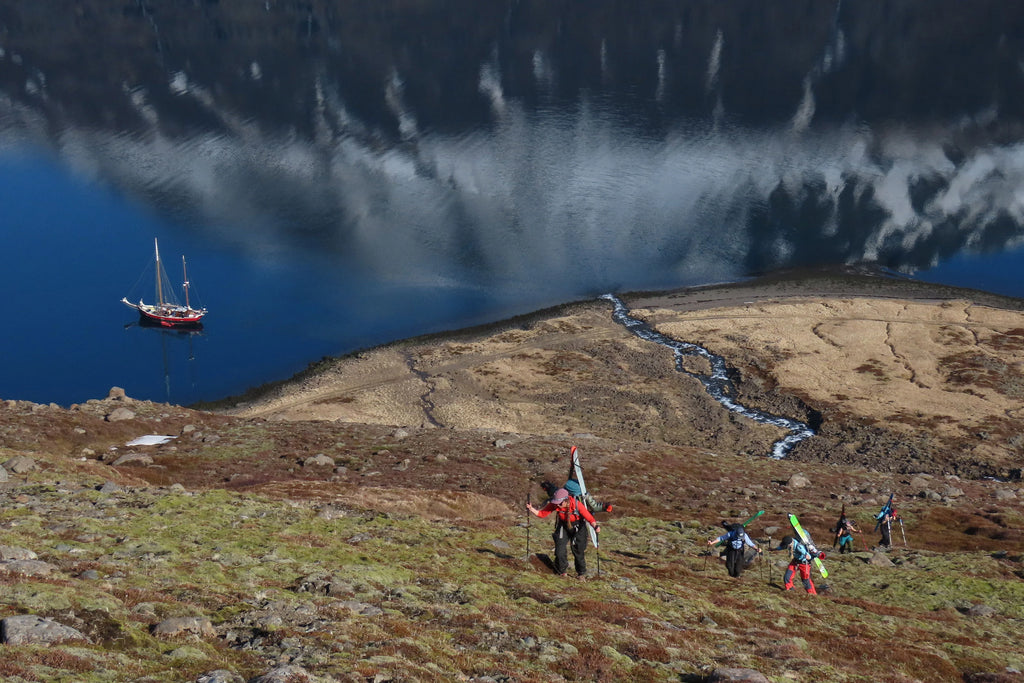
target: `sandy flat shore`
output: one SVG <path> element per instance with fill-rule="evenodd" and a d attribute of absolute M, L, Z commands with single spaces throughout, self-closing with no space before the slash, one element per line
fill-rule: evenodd
<path fill-rule="evenodd" d="M 791 452 L 794 459 L 857 463 L 884 469 L 1006 473 L 1020 467 L 1024 450 L 1016 426 L 1024 411 L 1024 301 L 994 295 L 854 272 L 807 272 L 775 276 L 741 284 L 622 296 L 634 315 L 669 337 L 699 345 L 725 358 L 735 383 L 736 398 L 753 408 L 808 423 L 817 433 Z M 403 341 L 319 364 L 292 380 L 268 387 L 222 410 L 233 415 L 278 420 L 333 420 L 429 428 L 486 430 L 525 434 L 593 434 L 607 437 L 698 446 L 716 451 L 765 454 L 786 430 L 737 417 L 708 395 L 699 382 L 676 369 L 672 351 L 638 338 L 612 318 L 610 302 L 594 299 L 483 327 Z M 686 370 L 707 372 L 699 358 L 686 358 Z"/>

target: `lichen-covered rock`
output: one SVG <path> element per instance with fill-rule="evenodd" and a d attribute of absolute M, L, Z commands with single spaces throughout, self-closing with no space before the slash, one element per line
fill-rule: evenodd
<path fill-rule="evenodd" d="M 183 636 L 194 636 L 202 638 L 213 638 L 216 634 L 209 618 L 203 617 L 174 617 L 163 620 L 153 628 L 153 635 L 162 638 L 173 638 Z"/>
<path fill-rule="evenodd" d="M 87 637 L 78 630 L 51 620 L 42 618 L 35 615 L 16 615 L 0 620 L 0 642 L 10 645 L 42 644 L 46 645 L 70 641 L 90 641 Z"/>

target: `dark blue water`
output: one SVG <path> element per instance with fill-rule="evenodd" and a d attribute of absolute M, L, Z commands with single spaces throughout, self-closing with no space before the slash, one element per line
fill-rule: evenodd
<path fill-rule="evenodd" d="M 359 4 L 135 5 L 130 12 L 94 12 L 85 6 L 47 13 L 35 0 L 11 0 L 0 22 L 0 275 L 8 328 L 0 338 L 0 398 L 69 404 L 103 396 L 115 384 L 135 397 L 185 404 L 235 395 L 264 382 L 285 379 L 321 358 L 407 337 L 494 320 L 600 294 L 724 282 L 800 266 L 869 263 L 920 279 L 1023 297 L 1024 192 L 1024 8 L 1010 3 L 909 2 L 899 5 L 795 2 L 717 4 L 680 0 L 640 8 L 625 2 L 398 2 L 379 12 Z M 172 281 L 180 282 L 180 256 L 187 255 L 194 302 L 211 310 L 200 334 L 140 328 L 120 297 L 153 299 L 144 277 L 156 237 Z"/>

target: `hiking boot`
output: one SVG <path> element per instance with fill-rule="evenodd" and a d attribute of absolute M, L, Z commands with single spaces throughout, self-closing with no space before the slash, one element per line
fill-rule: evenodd
<path fill-rule="evenodd" d="M 587 574 L 586 573 L 582 573 L 577 575 L 577 579 L 580 581 L 587 581 L 589 578 Z"/>

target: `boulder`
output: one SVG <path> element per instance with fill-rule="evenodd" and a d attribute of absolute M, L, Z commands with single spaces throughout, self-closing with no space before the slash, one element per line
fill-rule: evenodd
<path fill-rule="evenodd" d="M 303 467 L 313 467 L 317 466 L 330 467 L 334 467 L 334 460 L 330 457 L 323 454 L 317 454 L 317 455 L 310 457 L 303 461 Z"/>
<path fill-rule="evenodd" d="M 48 576 L 58 569 L 56 566 L 39 560 L 11 560 L 9 561 L 0 561 L 0 572 L 4 572 L 26 576 Z"/>
<path fill-rule="evenodd" d="M 763 674 L 756 670 L 743 668 L 716 668 L 708 678 L 708 683 L 770 683 L 770 680 Z"/>
<path fill-rule="evenodd" d="M 810 480 L 806 476 L 801 473 L 798 473 L 791 476 L 787 483 L 790 488 L 802 488 L 811 484 Z"/>
<path fill-rule="evenodd" d="M 260 676 L 250 679 L 249 683 L 315 683 L 314 677 L 301 667 L 293 665 L 286 665 L 274 669 Z"/>
<path fill-rule="evenodd" d="M 17 474 L 25 474 L 31 471 L 39 469 L 34 459 L 24 456 L 16 456 L 3 463 L 3 467 L 7 472 Z"/>
<path fill-rule="evenodd" d="M 28 549 L 19 547 L 0 545 L 0 561 L 17 560 L 33 560 L 37 559 L 37 554 Z"/>
<path fill-rule="evenodd" d="M 227 670 L 219 669 L 202 674 L 196 679 L 196 683 L 245 683 L 244 677 Z"/>
<path fill-rule="evenodd" d="M 88 638 L 79 631 L 71 627 L 33 615 L 18 615 L 5 618 L 0 622 L 0 642 L 10 645 L 42 644 L 46 645 L 75 640 L 89 642 Z"/>
<path fill-rule="evenodd" d="M 119 407 L 109 413 L 105 417 L 105 421 L 112 422 L 130 420 L 134 419 L 136 416 L 135 412 L 127 408 Z"/>
<path fill-rule="evenodd" d="M 868 564 L 879 567 L 890 567 L 895 566 L 894 564 L 884 552 L 879 551 L 875 551 L 872 556 L 868 561 Z"/>
<path fill-rule="evenodd" d="M 171 617 L 153 627 L 153 635 L 162 638 L 174 638 L 184 635 L 205 638 L 213 638 L 216 634 L 209 618 L 203 617 Z"/>

